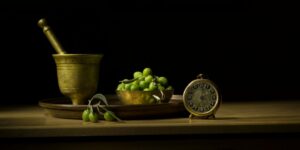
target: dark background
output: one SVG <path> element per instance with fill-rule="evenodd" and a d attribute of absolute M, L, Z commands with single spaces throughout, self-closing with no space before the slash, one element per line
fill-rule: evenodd
<path fill-rule="evenodd" d="M 1 2 L 0 8 L 1 66 L 1 93 L 0 104 L 35 103 L 42 99 L 62 96 L 59 91 L 57 83 L 55 63 L 51 55 L 55 52 L 41 30 L 37 25 L 37 21 L 42 17 L 46 18 L 64 47 L 70 53 L 103 53 L 104 57 L 101 63 L 101 71 L 98 92 L 106 94 L 113 94 L 119 80 L 131 77 L 133 72 L 148 67 L 152 68 L 155 74 L 167 76 L 170 83 L 175 89 L 175 94 L 182 94 L 186 85 L 200 73 L 204 73 L 219 86 L 225 101 L 288 99 L 299 99 L 299 61 L 297 53 L 299 49 L 298 43 L 299 33 L 298 16 L 294 5 L 274 2 L 258 2 L 243 0 L 239 1 L 231 0 L 211 0 L 207 1 L 189 0 L 164 0 L 156 2 L 151 0 L 135 1 L 80 1 L 76 2 L 58 1 L 51 1 L 23 2 L 13 1 Z"/>

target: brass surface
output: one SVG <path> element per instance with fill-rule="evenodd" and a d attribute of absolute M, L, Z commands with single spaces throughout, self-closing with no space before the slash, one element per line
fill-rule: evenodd
<path fill-rule="evenodd" d="M 124 105 L 141 104 L 149 104 L 164 103 L 168 103 L 170 100 L 173 94 L 173 90 L 166 90 L 162 91 L 164 95 L 164 99 L 160 101 L 158 101 L 152 96 L 155 95 L 161 98 L 162 98 L 162 95 L 160 91 L 156 90 L 157 91 L 116 91 L 117 94 L 120 100 Z"/>
<path fill-rule="evenodd" d="M 220 93 L 216 84 L 210 80 L 209 79 L 205 79 L 203 74 L 199 74 L 195 80 L 191 81 L 185 89 L 183 95 L 183 102 L 185 107 L 191 114 L 190 118 L 194 118 L 193 117 L 206 119 L 211 118 L 215 118 L 215 115 L 221 104 L 222 100 Z M 197 89 L 192 86 L 194 86 L 200 83 L 204 83 L 210 85 L 212 89 L 216 92 L 216 100 L 213 106 L 207 111 L 202 112 L 194 110 L 192 106 L 189 106 L 188 101 L 187 95 L 189 94 L 191 88 Z M 207 95 L 207 93 L 209 93 L 207 89 L 206 91 L 208 92 L 203 93 L 198 90 L 199 92 L 196 93 L 192 98 L 193 100 L 198 101 L 200 96 Z M 206 103 L 205 105 L 207 105 Z"/>
<path fill-rule="evenodd" d="M 70 98 L 73 105 L 85 104 L 89 98 L 93 96 L 97 90 L 99 74 L 99 66 L 103 55 L 99 54 L 66 54 L 62 55 L 58 54 L 53 54 L 54 59 L 57 67 L 57 76 L 58 80 L 59 88 L 62 94 Z"/>
<path fill-rule="evenodd" d="M 61 45 L 57 39 L 55 35 L 52 31 L 51 29 L 47 24 L 46 20 L 43 18 L 38 21 L 38 26 L 42 28 L 44 33 L 48 39 L 51 44 L 58 54 L 64 54 L 66 53 Z"/>
<path fill-rule="evenodd" d="M 144 104 L 136 105 L 123 105 L 120 101 L 117 95 L 105 95 L 106 98 L 109 105 L 102 105 L 100 106 L 114 112 L 114 114 L 123 120 L 149 119 L 169 118 L 180 117 L 186 117 L 188 114 L 183 104 L 182 99 L 182 95 L 173 95 L 168 103 L 155 104 L 147 105 L 149 104 L 142 105 Z M 71 105 L 69 98 L 65 97 L 58 97 L 56 98 L 50 98 L 44 99 L 39 101 L 39 104 L 47 113 L 53 117 L 69 119 L 78 119 L 82 120 L 82 112 L 87 109 L 88 105 Z M 97 112 L 97 106 L 93 105 L 93 109 Z M 103 115 L 99 115 L 99 119 L 104 119 Z"/>

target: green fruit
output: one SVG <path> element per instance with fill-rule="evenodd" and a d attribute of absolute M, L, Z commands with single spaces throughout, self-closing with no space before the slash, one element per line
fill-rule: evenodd
<path fill-rule="evenodd" d="M 143 73 L 139 71 L 135 71 L 137 72 L 134 72 L 133 77 L 135 78 L 133 79 L 138 78 L 144 75 L 143 74 Z"/>
<path fill-rule="evenodd" d="M 124 83 L 120 83 L 117 88 L 117 91 L 121 91 L 125 89 L 125 84 Z"/>
<path fill-rule="evenodd" d="M 137 84 L 133 84 L 130 86 L 130 90 L 133 91 L 139 90 L 139 86 Z"/>
<path fill-rule="evenodd" d="M 110 111 L 106 111 L 104 114 L 104 119 L 108 121 L 112 121 L 115 120 L 115 119 L 112 114 L 114 114 L 114 113 Z"/>
<path fill-rule="evenodd" d="M 144 88 L 146 89 L 143 89 L 143 91 L 152 91 L 148 88 Z"/>
<path fill-rule="evenodd" d="M 153 104 L 157 101 L 153 98 L 150 98 L 149 101 L 150 104 Z"/>
<path fill-rule="evenodd" d="M 142 81 L 146 78 L 144 76 L 140 76 L 142 77 L 139 77 L 138 81 Z"/>
<path fill-rule="evenodd" d="M 149 90 L 152 91 L 157 89 L 157 84 L 155 82 L 151 82 L 149 85 Z"/>
<path fill-rule="evenodd" d="M 158 79 L 158 82 L 162 85 L 167 85 L 168 82 L 167 78 L 162 76 L 163 77 L 159 77 Z"/>
<path fill-rule="evenodd" d="M 144 68 L 143 73 L 144 76 L 147 76 L 152 74 L 152 70 L 149 68 Z"/>
<path fill-rule="evenodd" d="M 173 90 L 173 87 L 171 86 L 169 86 L 165 89 L 168 90 Z"/>
<path fill-rule="evenodd" d="M 162 76 L 157 76 L 153 74 L 152 69 L 148 67 L 149 68 L 145 67 L 142 72 L 140 71 L 135 71 L 133 74 L 134 79 L 126 79 L 122 80 L 123 82 L 124 83 L 120 83 L 116 89 L 118 91 L 136 91 L 138 90 L 143 91 L 147 91 L 162 90 L 160 91 L 167 90 L 173 90 L 173 87 L 171 86 L 167 86 L 169 85 L 168 80 L 166 77 Z"/>
<path fill-rule="evenodd" d="M 138 85 L 140 81 L 138 80 L 134 81 L 130 84 L 134 84 Z"/>
<path fill-rule="evenodd" d="M 165 87 L 160 84 L 158 84 L 158 89 L 162 91 L 165 90 Z"/>
<path fill-rule="evenodd" d="M 82 114 L 82 120 L 86 122 L 90 121 L 89 120 L 90 109 L 89 111 L 89 109 L 85 109 Z"/>
<path fill-rule="evenodd" d="M 151 75 L 149 75 L 145 77 L 145 81 L 148 83 L 152 82 L 153 80 L 153 76 Z"/>
<path fill-rule="evenodd" d="M 132 84 L 129 83 L 125 84 L 125 90 L 130 90 L 131 85 Z"/>
<path fill-rule="evenodd" d="M 143 89 L 147 88 L 149 84 L 147 83 L 149 82 L 144 81 L 140 81 L 139 84 L 140 89 Z"/>
<path fill-rule="evenodd" d="M 89 119 L 90 121 L 95 123 L 99 121 L 98 120 L 99 117 L 97 113 L 94 112 L 89 114 Z"/>

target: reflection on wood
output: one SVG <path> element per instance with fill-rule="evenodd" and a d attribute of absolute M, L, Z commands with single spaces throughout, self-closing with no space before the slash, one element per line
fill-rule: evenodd
<path fill-rule="evenodd" d="M 195 119 L 189 120 L 187 115 L 186 117 L 157 119 L 137 120 L 126 120 L 122 123 L 116 122 L 110 122 L 101 120 L 97 123 L 85 123 L 80 120 L 72 119 L 65 119 L 55 118 L 46 113 L 40 106 L 26 106 L 6 107 L 0 108 L 0 137 L 59 137 L 72 136 L 76 137 L 87 136 L 116 136 L 139 135 L 169 135 L 188 134 L 192 135 L 205 134 L 232 134 L 255 133 L 300 133 L 300 103 L 299 101 L 269 101 L 267 102 L 239 102 L 223 103 L 216 115 L 216 119 L 211 120 L 199 119 Z"/>

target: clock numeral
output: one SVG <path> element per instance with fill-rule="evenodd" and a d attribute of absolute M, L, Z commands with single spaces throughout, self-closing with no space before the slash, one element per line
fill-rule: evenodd
<path fill-rule="evenodd" d="M 216 93 L 215 92 L 215 90 L 211 89 L 208 91 L 212 94 Z"/>
<path fill-rule="evenodd" d="M 205 87 L 206 89 L 210 89 L 210 85 L 206 84 L 205 83 Z"/>
<path fill-rule="evenodd" d="M 199 107 L 198 110 L 198 111 L 203 112 L 204 112 L 204 111 L 203 107 Z"/>
<path fill-rule="evenodd" d="M 195 105 L 191 108 L 193 108 L 193 110 L 197 111 L 198 107 Z"/>
<path fill-rule="evenodd" d="M 206 106 L 203 108 L 204 112 L 208 111 L 207 110 L 207 107 Z"/>
<path fill-rule="evenodd" d="M 197 89 L 199 86 L 199 84 L 195 84 L 194 86 L 193 84 L 193 89 Z"/>
<path fill-rule="evenodd" d="M 198 106 L 197 111 L 201 112 L 201 107 L 199 107 Z"/>
<path fill-rule="evenodd" d="M 212 107 L 209 105 L 207 105 L 207 111 L 209 111 Z"/>
<path fill-rule="evenodd" d="M 216 98 L 217 98 L 215 94 L 213 95 L 212 96 L 212 100 L 216 100 Z"/>
<path fill-rule="evenodd" d="M 201 90 L 204 86 L 203 82 L 202 84 L 201 82 L 199 85 L 199 88 L 201 88 Z"/>
<path fill-rule="evenodd" d="M 209 110 L 207 109 L 209 108 L 205 107 L 203 108 L 203 112 L 205 112 Z"/>
<path fill-rule="evenodd" d="M 188 94 L 193 95 L 193 92 L 191 88 L 188 92 Z"/>
<path fill-rule="evenodd" d="M 187 100 L 191 101 L 192 99 L 192 95 L 188 95 L 187 98 Z"/>

